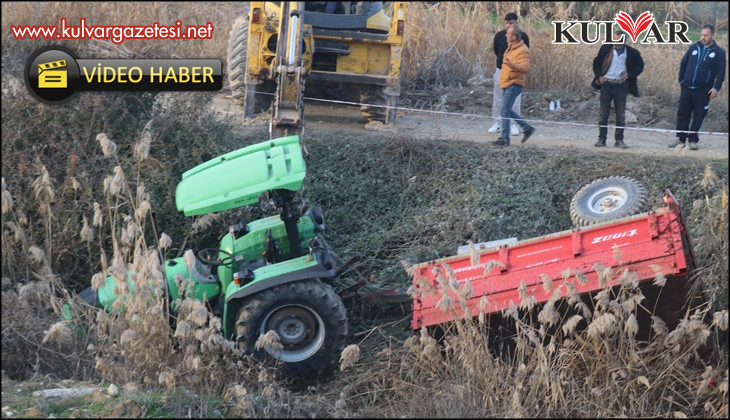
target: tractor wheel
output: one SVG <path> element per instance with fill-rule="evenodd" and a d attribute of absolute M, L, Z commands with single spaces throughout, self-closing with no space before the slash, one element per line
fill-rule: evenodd
<path fill-rule="evenodd" d="M 645 187 L 635 180 L 624 176 L 602 178 L 594 181 L 580 189 L 574 196 L 570 205 L 570 214 L 574 225 L 578 227 L 590 225 L 646 212 L 648 208 L 648 196 Z"/>
<path fill-rule="evenodd" d="M 275 86 L 273 81 L 267 80 L 260 84 L 246 84 L 248 42 L 249 18 L 247 14 L 234 20 L 229 36 L 227 68 L 228 80 L 234 101 L 244 109 L 244 118 L 251 118 L 254 113 L 267 111 L 272 103 Z"/>
<path fill-rule="evenodd" d="M 261 292 L 247 299 L 243 302 L 236 321 L 237 342 L 240 348 L 262 362 L 276 360 L 282 363 L 284 373 L 291 377 L 305 376 L 318 373 L 335 361 L 343 349 L 348 329 L 345 308 L 340 298 L 330 286 L 317 279 L 308 279 L 278 286 Z M 259 337 L 271 330 L 276 331 L 284 348 L 278 354 L 268 346 L 257 350 L 255 344 Z"/>
<path fill-rule="evenodd" d="M 387 97 L 382 87 L 378 86 L 363 86 L 360 97 L 360 102 L 364 104 L 383 105 L 387 105 Z M 377 121 L 385 123 L 386 121 L 387 108 L 362 105 L 361 108 L 361 115 L 369 121 Z"/>

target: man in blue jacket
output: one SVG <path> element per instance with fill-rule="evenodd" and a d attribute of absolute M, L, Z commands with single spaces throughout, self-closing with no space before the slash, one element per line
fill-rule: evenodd
<path fill-rule="evenodd" d="M 670 149 L 684 144 L 689 139 L 689 150 L 698 150 L 699 135 L 695 132 L 700 130 L 703 121 L 709 110 L 709 101 L 717 96 L 725 77 L 726 63 L 726 52 L 714 40 L 714 25 L 707 24 L 702 27 L 700 41 L 691 45 L 681 60 L 678 80 L 681 86 L 681 95 L 677 118 L 676 130 L 686 131 L 677 133 L 677 140 L 669 144 Z M 692 116 L 692 122 L 690 128 L 690 120 Z"/>

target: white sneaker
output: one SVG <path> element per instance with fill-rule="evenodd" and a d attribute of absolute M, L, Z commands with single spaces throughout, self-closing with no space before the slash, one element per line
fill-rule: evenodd
<path fill-rule="evenodd" d="M 516 125 L 511 125 L 511 129 L 510 134 L 513 135 L 518 135 L 519 133 L 518 126 Z"/>
<path fill-rule="evenodd" d="M 488 131 L 490 133 L 496 133 L 501 132 L 501 126 L 499 123 L 495 123 Z"/>

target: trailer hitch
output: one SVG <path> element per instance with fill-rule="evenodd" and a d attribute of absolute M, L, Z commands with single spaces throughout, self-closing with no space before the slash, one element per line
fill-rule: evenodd
<path fill-rule="evenodd" d="M 373 277 L 369 278 L 365 278 L 350 286 L 341 291 L 339 294 L 345 305 L 349 306 L 355 302 L 362 301 L 372 303 L 379 302 L 383 303 L 402 302 L 409 302 L 413 299 L 407 294 L 407 288 L 375 289 L 367 286 L 367 282 L 372 281 Z M 352 268 L 353 264 L 361 260 L 361 256 L 354 256 L 338 269 L 335 273 L 335 277 L 339 277 Z M 369 290 L 364 293 L 359 292 L 364 287 Z"/>
<path fill-rule="evenodd" d="M 351 286 L 343 290 L 340 294 L 340 296 L 346 306 L 352 305 L 353 303 L 362 301 L 370 303 L 384 303 L 407 302 L 411 302 L 412 298 L 407 292 L 407 288 L 403 287 L 398 288 L 380 289 L 373 289 L 366 284 L 373 279 L 363 279 Z M 364 287 L 369 290 L 364 293 L 358 291 Z"/>

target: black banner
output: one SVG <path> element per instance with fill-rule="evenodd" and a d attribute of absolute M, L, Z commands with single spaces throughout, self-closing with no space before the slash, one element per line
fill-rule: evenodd
<path fill-rule="evenodd" d="M 25 81 L 30 92 L 39 100 L 45 103 L 61 103 L 67 101 L 76 91 L 219 91 L 222 87 L 222 61 L 215 59 L 80 59 L 69 49 L 57 45 L 40 49 L 31 56 L 26 64 Z"/>

